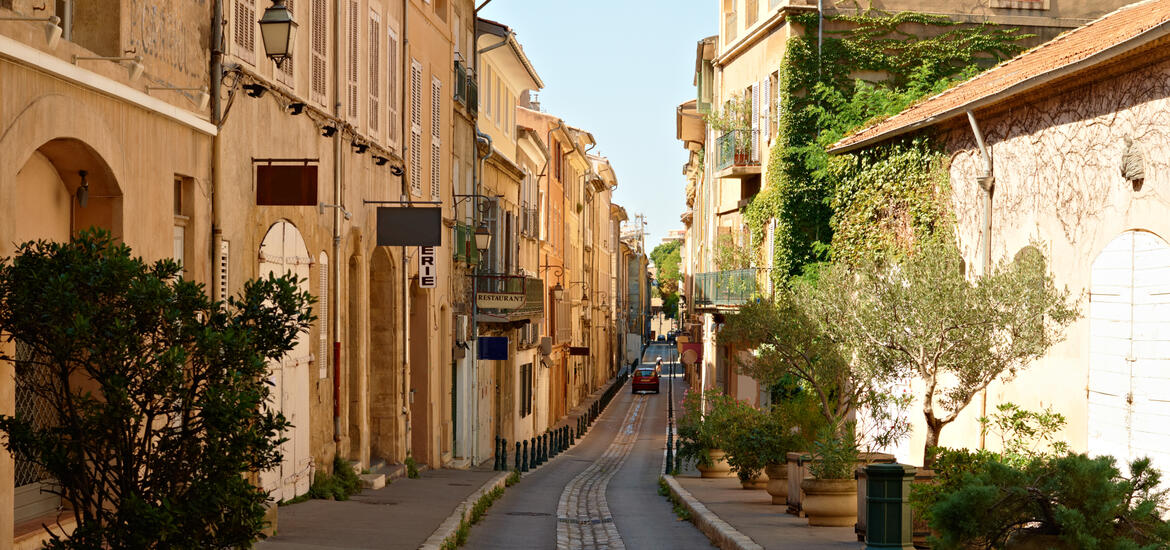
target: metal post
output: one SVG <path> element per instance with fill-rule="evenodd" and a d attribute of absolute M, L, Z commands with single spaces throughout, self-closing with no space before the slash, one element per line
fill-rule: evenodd
<path fill-rule="evenodd" d="M 517 471 L 521 471 L 521 443 L 516 441 L 515 446 L 516 450 L 515 461 L 515 468 Z"/>
<path fill-rule="evenodd" d="M 500 460 L 501 456 L 501 438 L 497 435 L 495 438 L 494 457 L 493 470 L 498 471 L 502 469 Z"/>
<path fill-rule="evenodd" d="M 529 471 L 529 441 L 525 440 L 523 443 L 523 459 L 521 467 L 521 471 L 525 472 Z"/>

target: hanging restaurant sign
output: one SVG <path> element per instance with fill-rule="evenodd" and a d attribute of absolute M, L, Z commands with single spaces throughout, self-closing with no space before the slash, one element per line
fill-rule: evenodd
<path fill-rule="evenodd" d="M 510 310 L 519 309 L 525 302 L 525 295 L 512 293 L 494 293 L 480 292 L 477 296 L 477 304 L 479 308 L 490 308 Z"/>

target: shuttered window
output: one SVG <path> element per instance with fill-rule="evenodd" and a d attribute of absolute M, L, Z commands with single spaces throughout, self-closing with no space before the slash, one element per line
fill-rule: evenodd
<path fill-rule="evenodd" d="M 236 52 L 237 56 L 243 60 L 255 64 L 255 52 L 256 30 L 257 21 L 255 4 L 254 0 L 235 0 L 235 7 L 234 20 L 235 24 L 234 35 L 234 42 L 237 47 Z"/>
<path fill-rule="evenodd" d="M 278 81 L 283 83 L 295 90 L 294 63 L 295 51 L 290 50 L 288 57 L 276 67 L 275 75 Z M 296 21 L 295 9 L 296 0 L 286 0 L 286 6 L 289 12 Z M 295 41 L 293 45 L 295 50 Z"/>
<path fill-rule="evenodd" d="M 379 123 L 381 115 L 380 106 L 380 70 L 381 66 L 380 53 L 381 21 L 378 13 L 371 10 L 369 26 L 369 42 L 367 46 L 369 54 L 369 79 L 368 86 L 369 104 L 368 121 L 370 132 L 376 135 L 379 131 Z"/>
<path fill-rule="evenodd" d="M 319 378 L 328 378 L 329 357 L 329 326 L 328 322 L 329 316 L 329 257 L 323 250 L 319 255 L 318 268 L 319 287 L 317 307 L 317 312 L 319 328 L 318 357 Z"/>
<path fill-rule="evenodd" d="M 431 196 L 432 200 L 440 200 L 441 190 L 441 156 L 442 90 L 442 83 L 436 76 L 432 81 L 431 114 Z"/>
<path fill-rule="evenodd" d="M 759 134 L 760 96 L 758 83 L 751 86 L 751 107 L 752 111 L 751 120 L 752 131 L 751 140 L 752 154 L 751 158 L 754 162 L 759 159 Z"/>
<path fill-rule="evenodd" d="M 769 78 L 765 78 L 761 83 L 760 99 L 762 103 L 759 115 L 759 126 L 764 133 L 763 141 L 767 143 L 771 141 L 772 135 L 770 125 L 771 114 L 773 105 L 770 100 L 771 94 L 771 82 Z"/>
<path fill-rule="evenodd" d="M 328 23 L 327 17 L 328 9 L 327 0 L 311 0 L 312 4 L 311 23 L 311 100 L 323 105 L 327 103 L 327 49 L 328 39 L 327 35 Z"/>
<path fill-rule="evenodd" d="M 411 132 L 409 148 L 410 162 L 410 180 L 412 191 L 416 195 L 421 196 L 422 192 L 422 123 L 421 106 L 422 66 L 416 61 L 412 60 L 411 73 L 410 104 Z"/>
<path fill-rule="evenodd" d="M 387 94 L 387 110 L 389 114 L 388 131 L 388 137 L 391 142 L 397 142 L 400 138 L 399 130 L 400 122 L 399 118 L 398 77 L 400 66 L 398 59 L 398 38 L 396 33 L 389 31 L 387 54 L 387 75 L 388 79 Z"/>
<path fill-rule="evenodd" d="M 359 112 L 358 106 L 359 94 L 358 90 L 359 70 L 359 32 L 360 27 L 359 14 L 359 4 L 357 0 L 349 0 L 349 7 L 348 58 L 347 83 L 348 116 L 352 119 L 357 119 Z"/>

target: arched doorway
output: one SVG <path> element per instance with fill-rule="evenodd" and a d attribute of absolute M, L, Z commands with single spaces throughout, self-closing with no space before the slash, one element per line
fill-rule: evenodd
<path fill-rule="evenodd" d="M 308 491 L 311 480 L 312 457 L 310 451 L 309 382 L 313 346 L 308 333 L 300 333 L 293 349 L 280 360 L 269 363 L 272 388 L 269 405 L 282 413 L 292 425 L 284 435 L 288 440 L 281 445 L 282 459 L 280 466 L 261 474 L 261 485 L 276 501 L 289 500 Z M 312 258 L 300 233 L 291 223 L 281 220 L 272 225 L 264 237 L 259 252 L 259 277 L 266 278 L 271 274 L 278 276 L 291 273 L 300 281 L 301 291 L 307 292 L 311 270 Z"/>
<path fill-rule="evenodd" d="M 67 241 L 83 229 L 96 226 L 109 231 L 116 236 L 120 236 L 121 190 L 105 160 L 91 147 L 77 139 L 60 138 L 45 142 L 27 158 L 16 174 L 9 195 L 17 202 L 8 210 L 10 218 L 3 225 L 7 230 L 0 241 L 0 253 L 8 255 L 14 252 L 14 245 L 31 240 Z M 61 502 L 59 497 L 48 490 L 55 484 L 45 471 L 33 463 L 14 459 L 13 467 L 14 507 L 14 524 L 19 525 L 56 512 Z M 50 406 L 31 391 L 30 381 L 44 375 L 27 346 L 15 341 L 7 350 L 15 359 L 11 378 L 0 383 L 12 381 L 14 390 L 13 414 L 33 419 L 39 427 L 48 427 L 54 424 L 56 415 Z M 86 189 L 79 196 L 78 188 Z"/>
<path fill-rule="evenodd" d="M 1090 321 L 1091 343 L 1088 388 L 1088 450 L 1090 454 L 1108 454 L 1125 463 L 1137 457 L 1150 456 L 1156 465 L 1170 463 L 1170 361 L 1170 332 L 1165 328 L 1170 317 L 1170 245 L 1155 234 L 1143 231 L 1129 231 L 1120 235 L 1105 247 L 1092 264 L 1090 302 Z"/>
<path fill-rule="evenodd" d="M 376 247 L 371 255 L 368 290 L 369 296 L 369 371 L 363 375 L 359 369 L 350 369 L 359 378 L 351 380 L 351 387 L 360 387 L 364 380 L 369 380 L 369 420 L 371 455 L 392 462 L 402 463 L 406 457 L 404 404 L 402 400 L 403 384 L 401 373 L 403 358 L 398 343 L 402 321 L 397 296 L 401 284 L 393 259 L 387 247 Z M 367 412 L 359 400 L 351 413 L 351 418 L 359 418 Z M 360 429 L 360 425 L 353 425 L 351 429 Z"/>

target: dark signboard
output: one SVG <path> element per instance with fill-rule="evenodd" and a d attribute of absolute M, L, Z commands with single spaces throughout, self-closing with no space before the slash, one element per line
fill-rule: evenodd
<path fill-rule="evenodd" d="M 261 206 L 316 206 L 318 202 L 318 165 L 265 165 L 256 165 L 256 205 Z"/>
<path fill-rule="evenodd" d="M 570 351 L 569 356 L 589 356 L 589 347 L 575 347 L 571 346 L 569 349 Z"/>
<path fill-rule="evenodd" d="M 440 207 L 378 207 L 377 212 L 377 246 L 441 246 L 442 226 Z"/>
<path fill-rule="evenodd" d="M 508 360 L 508 337 L 478 337 L 478 353 L 477 358 L 481 360 Z"/>

